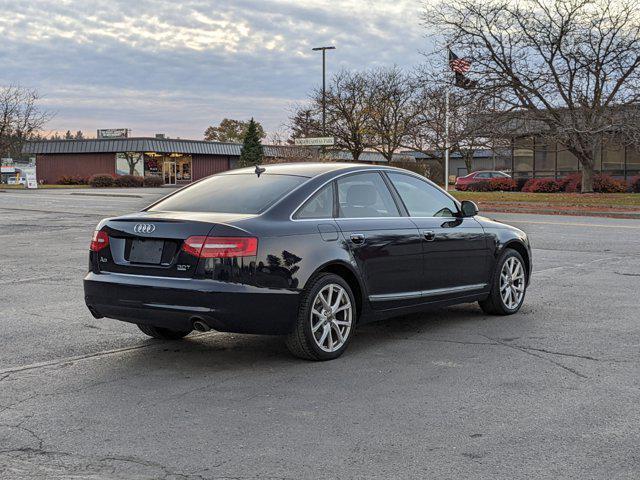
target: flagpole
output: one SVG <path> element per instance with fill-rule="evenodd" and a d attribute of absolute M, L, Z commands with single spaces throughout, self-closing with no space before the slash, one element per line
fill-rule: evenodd
<path fill-rule="evenodd" d="M 444 187 L 447 192 L 449 188 L 449 148 L 450 150 L 449 141 L 449 118 L 450 88 L 449 84 L 447 83 L 445 94 L 445 163 L 444 168 L 445 180 Z"/>
<path fill-rule="evenodd" d="M 451 55 L 450 44 L 447 42 L 445 50 L 446 54 L 445 65 L 446 65 L 445 70 L 448 74 L 444 77 L 447 79 L 445 90 L 445 150 L 444 173 L 445 176 L 444 181 L 444 187 L 447 192 L 449 188 L 449 138 L 450 96 L 450 82 L 447 78 L 450 76 L 449 69 L 450 69 Z"/>

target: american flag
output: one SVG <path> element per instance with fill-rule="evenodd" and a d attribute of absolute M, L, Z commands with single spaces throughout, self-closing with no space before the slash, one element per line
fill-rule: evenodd
<path fill-rule="evenodd" d="M 466 60 L 467 59 L 460 58 L 454 53 L 449 49 L 449 65 L 452 71 L 458 74 L 466 74 L 470 69 L 471 65 L 470 61 Z"/>

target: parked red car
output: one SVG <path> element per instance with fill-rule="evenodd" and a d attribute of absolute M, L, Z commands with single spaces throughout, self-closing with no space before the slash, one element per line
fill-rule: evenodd
<path fill-rule="evenodd" d="M 455 184 L 456 190 L 462 191 L 466 190 L 468 185 L 472 183 L 495 178 L 511 178 L 511 176 L 503 172 L 499 171 L 476 171 L 462 177 L 457 177 Z"/>

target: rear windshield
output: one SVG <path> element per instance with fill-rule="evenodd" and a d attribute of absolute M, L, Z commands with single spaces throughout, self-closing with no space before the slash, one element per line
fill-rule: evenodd
<path fill-rule="evenodd" d="M 308 179 L 307 177 L 284 175 L 264 174 L 258 177 L 255 173 L 249 174 L 236 174 L 215 176 L 196 183 L 180 191 L 150 208 L 149 211 L 217 212 L 222 213 L 239 213 L 256 214 L 263 211 L 285 195 Z"/>

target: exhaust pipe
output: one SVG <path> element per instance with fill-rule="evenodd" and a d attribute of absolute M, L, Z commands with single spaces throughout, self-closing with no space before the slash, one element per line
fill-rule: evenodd
<path fill-rule="evenodd" d="M 211 330 L 211 328 L 208 324 L 201 320 L 195 320 L 193 323 L 193 327 L 196 331 L 201 332 L 206 332 Z"/>

